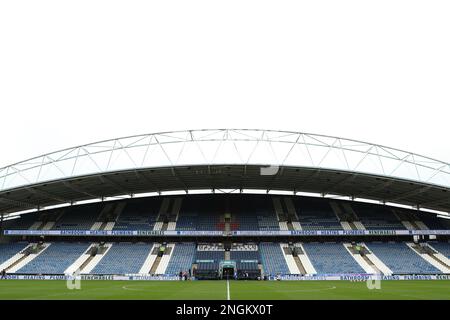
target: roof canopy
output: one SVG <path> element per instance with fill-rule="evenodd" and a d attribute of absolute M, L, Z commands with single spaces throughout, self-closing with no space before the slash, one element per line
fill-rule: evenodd
<path fill-rule="evenodd" d="M 215 130 L 196 130 L 158 133 L 121 138 L 93 143 L 59 151 L 28 160 L 0 169 L 0 212 L 11 212 L 26 208 L 112 195 L 116 194 L 171 190 L 185 190 L 195 188 L 248 188 L 307 191 L 355 196 L 359 196 L 420 206 L 437 210 L 450 211 L 450 164 L 404 151 L 354 140 L 304 133 L 266 130 L 219 129 Z M 212 168 L 227 168 L 233 172 L 213 173 Z M 132 179 L 137 187 L 127 186 Z M 357 180 L 364 176 L 367 182 Z M 174 178 L 178 183 L 170 183 Z"/>

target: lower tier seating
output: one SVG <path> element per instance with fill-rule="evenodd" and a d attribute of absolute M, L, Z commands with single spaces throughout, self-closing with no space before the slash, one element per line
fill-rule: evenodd
<path fill-rule="evenodd" d="M 172 275 L 178 275 L 180 271 L 187 271 L 192 268 L 193 263 L 204 269 L 218 269 L 221 261 L 229 259 L 236 262 L 237 271 L 248 270 L 259 270 L 259 264 L 262 264 L 263 272 L 267 275 L 289 274 L 291 270 L 296 269 L 288 267 L 288 261 L 294 261 L 291 257 L 285 256 L 279 242 L 269 242 L 233 245 L 230 251 L 225 251 L 220 244 L 202 244 L 198 246 L 193 242 L 171 244 L 164 256 L 164 268 L 160 268 L 161 274 Z M 33 259 L 27 260 L 18 267 L 17 274 L 62 274 L 82 256 L 90 246 L 89 242 L 54 242 L 35 255 Z M 314 242 L 302 242 L 303 252 L 307 255 L 312 266 L 319 275 L 352 274 L 361 274 L 366 273 L 363 269 L 342 243 L 328 242 L 324 243 Z M 105 253 L 98 253 L 95 268 L 93 264 L 91 274 L 132 274 L 139 273 L 143 266 L 153 247 L 152 243 L 123 243 L 114 243 Z M 412 249 L 404 242 L 365 242 L 366 247 L 395 274 L 438 274 L 442 272 Z M 0 265 L 16 255 L 28 246 L 26 242 L 0 244 Z M 450 258 L 450 243 L 434 241 L 428 244 L 448 258 Z"/>
<path fill-rule="evenodd" d="M 177 243 L 175 246 L 171 257 L 165 273 L 171 275 L 178 275 L 180 271 L 187 271 L 191 269 L 194 258 L 196 251 L 196 247 L 195 243 Z"/>
<path fill-rule="evenodd" d="M 430 245 L 440 253 L 449 259 L 450 259 L 450 243 L 448 242 L 431 242 Z"/>
<path fill-rule="evenodd" d="M 19 242 L 17 243 L 10 243 L 0 244 L 0 264 L 1 264 L 8 260 L 25 248 L 28 244 L 28 243 Z"/>
<path fill-rule="evenodd" d="M 385 265 L 391 269 L 393 273 L 398 274 L 437 274 L 442 272 L 436 268 L 425 260 L 404 243 L 399 243 L 389 242 L 387 243 L 366 243 L 368 247 L 377 257 L 383 261 Z"/>
<path fill-rule="evenodd" d="M 17 271 L 17 273 L 30 274 L 63 274 L 65 270 L 79 258 L 89 247 L 90 243 L 59 243 L 57 242 L 52 244 L 35 258 Z"/>
<path fill-rule="evenodd" d="M 290 273 L 285 259 L 279 243 L 261 243 L 259 247 L 261 256 L 261 261 L 263 265 L 265 275 L 289 274 Z"/>
<path fill-rule="evenodd" d="M 224 251 L 198 251 L 196 252 L 195 261 L 208 261 L 219 262 L 223 260 L 224 260 Z"/>
<path fill-rule="evenodd" d="M 365 273 L 365 272 L 347 250 L 342 243 L 302 243 L 305 251 L 318 274 L 346 274 Z"/>
<path fill-rule="evenodd" d="M 138 273 L 144 263 L 152 248 L 153 244 L 151 243 L 139 243 L 135 244 L 129 243 L 114 243 L 110 249 L 91 272 L 93 274 L 133 274 Z"/>

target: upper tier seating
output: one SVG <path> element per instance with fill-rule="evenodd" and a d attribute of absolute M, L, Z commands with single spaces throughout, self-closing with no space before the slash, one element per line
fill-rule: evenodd
<path fill-rule="evenodd" d="M 338 219 L 328 201 L 328 200 L 317 198 L 294 198 L 294 203 L 301 227 L 305 230 L 341 230 L 342 227 Z"/>
<path fill-rule="evenodd" d="M 352 203 L 352 207 L 363 224 L 366 229 L 370 230 L 379 229 L 402 230 L 406 229 L 405 227 L 398 219 L 389 207 L 371 204 L 361 203 Z"/>
<path fill-rule="evenodd" d="M 48 248 L 23 267 L 18 270 L 17 273 L 32 274 L 63 274 L 66 269 L 71 265 L 87 250 L 90 245 L 89 243 L 73 243 L 57 242 L 51 244 Z"/>
<path fill-rule="evenodd" d="M 223 213 L 224 209 L 222 202 L 215 197 L 193 196 L 183 200 L 176 226 L 176 230 L 189 231 L 215 231 L 213 230 L 223 231 L 224 229 Z"/>
<path fill-rule="evenodd" d="M 140 270 L 149 254 L 153 245 L 152 243 L 139 243 L 135 244 L 129 243 L 114 243 L 106 254 L 94 268 L 91 273 L 94 274 L 137 274 Z"/>
<path fill-rule="evenodd" d="M 101 211 L 101 204 L 91 204 L 86 206 L 79 206 L 69 207 L 64 209 L 64 213 L 60 219 L 55 224 L 52 229 L 57 230 L 89 230 L 95 222 L 97 218 Z"/>
<path fill-rule="evenodd" d="M 178 275 L 180 271 L 186 271 L 192 268 L 193 261 L 196 251 L 196 247 L 195 243 L 176 243 L 175 247 L 171 257 L 165 273 L 169 275 Z"/>
<path fill-rule="evenodd" d="M 303 243 L 303 247 L 311 262 L 318 274 L 361 274 L 365 272 L 347 250 L 342 243 Z"/>
<path fill-rule="evenodd" d="M 186 231 L 224 231 L 229 220 L 231 231 L 280 231 L 280 224 L 277 219 L 271 195 L 249 195 L 233 194 L 231 195 L 190 195 L 183 197 L 179 214 L 176 223 L 175 230 Z M 155 197 L 123 200 L 125 207 L 121 213 L 121 206 L 117 206 L 113 203 L 109 203 L 115 209 L 103 210 L 104 206 L 109 205 L 102 203 L 93 203 L 26 214 L 17 219 L 9 221 L 4 221 L 4 229 L 42 229 L 65 230 L 69 229 L 80 230 L 89 230 L 96 223 L 110 222 L 110 228 L 114 225 L 112 230 L 153 230 L 160 211 L 163 198 Z M 316 198 L 300 197 L 291 197 L 302 228 L 306 230 L 342 230 L 342 227 L 329 203 L 330 199 Z M 348 204 L 354 209 L 357 217 L 367 229 L 405 230 L 406 228 L 394 213 L 390 207 L 374 204 L 352 202 Z M 403 220 L 417 221 L 416 217 L 431 229 L 450 230 L 450 220 L 438 218 L 433 214 L 403 209 L 396 209 Z M 285 201 L 280 201 L 286 219 L 288 210 Z M 166 220 L 170 231 L 175 222 Z M 298 222 L 294 216 L 290 215 L 296 228 Z M 168 217 L 163 213 L 159 220 L 161 228 L 163 223 L 160 219 Z M 410 214 L 411 218 L 404 218 Z M 287 229 L 287 222 L 283 226 Z"/>
<path fill-rule="evenodd" d="M 122 212 L 119 216 L 114 226 L 113 230 L 153 230 L 155 224 L 159 213 L 160 204 L 162 200 L 158 198 L 150 198 L 148 199 L 134 199 L 128 202 Z"/>
<path fill-rule="evenodd" d="M 392 242 L 384 243 L 366 243 L 366 244 L 371 251 L 388 267 L 396 274 L 437 274 L 442 272 L 422 258 L 420 256 L 404 243 L 396 243 Z"/>
<path fill-rule="evenodd" d="M 1 264 L 8 260 L 21 251 L 26 248 L 28 244 L 26 243 L 21 242 L 17 243 L 6 243 L 0 244 L 0 264 Z"/>
<path fill-rule="evenodd" d="M 231 226 L 231 230 L 238 230 L 253 231 L 257 231 L 259 230 L 258 221 L 257 217 L 252 213 L 240 213 L 238 214 L 233 216 L 233 221 L 230 226 Z"/>
<path fill-rule="evenodd" d="M 55 209 L 53 210 L 49 210 L 43 211 L 24 214 L 18 218 L 11 221 L 7 221 L 6 224 L 5 229 L 18 230 L 27 230 L 34 226 L 34 229 L 42 228 L 44 222 L 52 222 L 56 221 L 61 214 L 61 209 Z"/>
<path fill-rule="evenodd" d="M 430 245 L 440 253 L 450 259 L 450 243 L 448 242 L 430 242 Z"/>
<path fill-rule="evenodd" d="M 263 265 L 265 275 L 266 274 L 272 275 L 283 274 L 290 274 L 289 269 L 280 246 L 279 243 L 261 243 L 259 247 L 261 256 L 261 261 Z"/>
<path fill-rule="evenodd" d="M 418 216 L 420 219 L 429 229 L 434 230 L 445 230 L 450 229 L 450 220 L 446 219 L 438 218 L 435 214 L 425 213 L 426 212 L 418 214 Z"/>
<path fill-rule="evenodd" d="M 230 198 L 230 210 L 232 214 L 232 220 L 230 226 L 232 230 L 255 231 L 259 230 L 264 231 L 280 230 L 276 214 L 271 199 L 260 195 L 254 195 L 250 197 L 242 197 L 234 196 Z"/>
<path fill-rule="evenodd" d="M 8 229 L 15 230 L 28 230 L 35 222 L 39 220 L 39 214 L 37 213 L 27 213 L 29 214 L 24 214 L 20 216 L 21 217 L 14 220 L 10 222 L 12 223 L 8 226 Z"/>

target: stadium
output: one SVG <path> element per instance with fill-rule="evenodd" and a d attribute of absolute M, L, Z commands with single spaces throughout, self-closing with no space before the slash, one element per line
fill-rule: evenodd
<path fill-rule="evenodd" d="M 0 271 L 4 271 L 0 285 L 0 299 L 325 299 L 450 299 L 450 164 L 413 153 L 351 139 L 297 132 L 244 129 L 205 129 L 151 134 L 114 139 L 66 149 L 0 168 Z M 381 288 L 370 290 L 369 282 L 382 281 Z M 81 281 L 81 288 L 68 288 L 77 281 Z"/>

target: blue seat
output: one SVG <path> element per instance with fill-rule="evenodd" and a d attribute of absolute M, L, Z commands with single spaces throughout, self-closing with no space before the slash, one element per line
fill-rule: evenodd
<path fill-rule="evenodd" d="M 195 243 L 177 243 L 174 248 L 170 260 L 166 269 L 165 273 L 169 275 L 178 275 L 180 271 L 187 271 L 192 268 L 194 258 L 196 251 L 196 247 Z"/>
<path fill-rule="evenodd" d="M 366 243 L 369 249 L 389 268 L 396 274 L 437 274 L 442 272 L 436 268 L 421 257 L 404 243 L 396 243 L 391 242 L 387 243 Z"/>
<path fill-rule="evenodd" d="M 44 251 L 31 261 L 17 271 L 17 273 L 30 274 L 63 274 L 66 269 L 71 265 L 87 250 L 91 243 L 68 243 L 62 242 L 60 243 L 53 243 Z"/>
<path fill-rule="evenodd" d="M 369 204 L 361 203 L 352 203 L 352 207 L 356 213 L 360 220 L 367 230 L 373 230 L 377 229 L 382 230 L 402 230 L 406 229 L 404 225 L 398 219 L 394 214 L 390 208 L 378 205 Z"/>
<path fill-rule="evenodd" d="M 259 249 L 261 257 L 261 261 L 263 265 L 264 271 L 266 275 L 290 274 L 288 267 L 279 243 L 260 243 Z"/>
<path fill-rule="evenodd" d="M 318 274 L 361 274 L 365 272 L 343 245 L 342 243 L 303 243 L 304 250 Z"/>
<path fill-rule="evenodd" d="M 448 242 L 433 242 L 429 244 L 431 245 L 431 246 L 449 259 L 450 259 L 450 243 Z"/>
<path fill-rule="evenodd" d="M 136 230 L 153 230 L 157 217 L 158 217 L 160 205 L 162 200 L 157 198 L 151 198 L 149 199 L 135 199 L 128 202 L 114 225 L 113 230 L 129 231 Z"/>
<path fill-rule="evenodd" d="M 103 258 L 100 261 L 91 272 L 93 274 L 135 274 L 139 272 L 150 252 L 153 246 L 153 243 L 139 243 L 135 244 L 129 243 L 114 243 Z"/>
<path fill-rule="evenodd" d="M 336 215 L 332 209 L 328 201 L 323 199 L 307 198 L 294 198 L 294 203 L 301 227 L 305 230 L 342 230 L 342 227 Z"/>
<path fill-rule="evenodd" d="M 8 243 L 0 244 L 0 264 L 4 263 L 5 262 L 21 251 L 29 244 L 21 242 L 20 242 L 18 243 Z"/>

